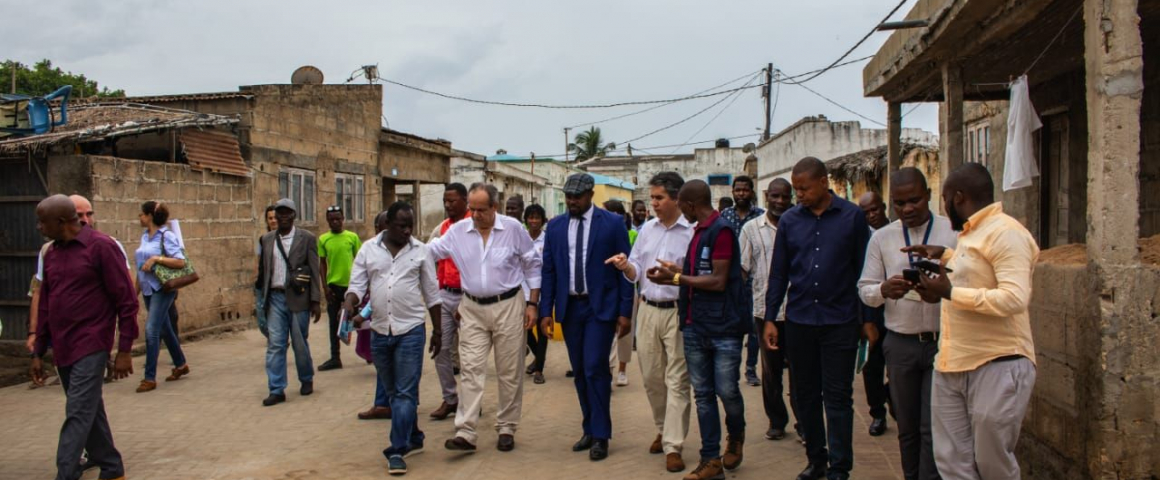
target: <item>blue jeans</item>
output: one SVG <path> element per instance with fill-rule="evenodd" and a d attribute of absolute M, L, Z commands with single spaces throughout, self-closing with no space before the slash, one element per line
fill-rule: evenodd
<path fill-rule="evenodd" d="M 423 361 L 424 347 L 426 343 L 425 327 L 419 326 L 402 335 L 385 335 L 372 331 L 371 344 L 371 351 L 379 382 L 381 383 L 389 400 L 392 413 L 390 435 L 390 446 L 382 452 L 385 456 L 404 455 L 414 447 L 422 446 L 425 436 L 418 428 L 417 414 L 418 391 Z"/>
<path fill-rule="evenodd" d="M 178 368 L 186 365 L 186 361 L 178 339 L 170 321 L 169 311 L 176 297 L 176 292 L 155 291 L 150 295 L 144 296 L 144 301 L 148 314 L 146 322 L 146 357 L 144 379 L 150 381 L 155 381 L 160 345 L 163 339 L 174 365 Z"/>
<path fill-rule="evenodd" d="M 691 326 L 682 331 L 688 372 L 693 390 L 702 442 L 700 453 L 702 461 L 720 458 L 721 424 L 717 401 L 719 397 L 724 408 L 726 429 L 730 436 L 739 439 L 744 438 L 745 426 L 743 398 L 739 387 L 741 355 L 743 336 L 727 337 L 707 337 L 694 332 Z"/>
<path fill-rule="evenodd" d="M 286 363 L 288 341 L 294 350 L 296 368 L 300 382 L 312 382 L 314 371 L 308 341 L 310 311 L 290 312 L 286 305 L 284 292 L 271 291 L 268 296 L 266 308 L 267 317 L 268 341 L 266 356 L 266 369 L 270 394 L 283 395 L 287 382 L 287 368 Z"/>

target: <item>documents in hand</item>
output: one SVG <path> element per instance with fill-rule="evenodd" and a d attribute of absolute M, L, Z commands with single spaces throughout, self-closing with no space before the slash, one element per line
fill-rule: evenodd
<path fill-rule="evenodd" d="M 868 340 L 862 339 L 859 341 L 856 359 L 856 364 L 855 373 L 860 374 L 868 360 L 869 348 Z"/>
<path fill-rule="evenodd" d="M 338 329 L 336 333 L 337 337 L 346 345 L 350 345 L 351 338 L 351 333 L 354 329 L 353 322 L 349 319 L 347 317 L 345 309 L 342 309 L 340 315 L 340 319 Z"/>

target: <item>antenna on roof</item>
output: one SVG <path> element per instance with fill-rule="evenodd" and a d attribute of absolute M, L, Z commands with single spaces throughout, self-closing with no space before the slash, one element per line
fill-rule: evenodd
<path fill-rule="evenodd" d="M 309 85 L 322 84 L 324 79 L 323 73 L 318 68 L 308 65 L 297 68 L 293 73 L 291 80 L 291 84 L 300 85 Z"/>

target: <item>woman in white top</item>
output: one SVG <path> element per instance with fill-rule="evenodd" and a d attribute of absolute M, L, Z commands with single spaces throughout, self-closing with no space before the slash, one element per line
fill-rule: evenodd
<path fill-rule="evenodd" d="M 527 367 L 526 373 L 533 376 L 533 382 L 537 384 L 545 383 L 543 372 L 544 365 L 546 358 L 546 351 L 549 339 L 547 332 L 540 332 L 538 327 L 527 331 L 527 345 L 535 357 L 533 363 Z M 546 210 L 538 204 L 532 204 L 525 209 L 523 219 L 538 255 L 542 258 L 543 254 L 545 236 L 542 231 L 546 223 Z"/>

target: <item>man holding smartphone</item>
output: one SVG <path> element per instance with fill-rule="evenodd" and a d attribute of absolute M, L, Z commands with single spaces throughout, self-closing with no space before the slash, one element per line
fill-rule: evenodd
<path fill-rule="evenodd" d="M 904 253 L 901 249 L 913 245 L 937 245 L 954 248 L 957 237 L 948 219 L 932 213 L 929 208 L 930 192 L 923 174 L 915 168 L 907 167 L 892 174 L 890 181 L 890 202 L 900 219 L 875 231 L 868 244 L 862 274 L 858 283 L 860 299 L 869 307 L 885 307 L 885 322 L 887 333 L 881 345 L 890 379 L 889 387 L 896 417 L 904 477 L 908 480 L 939 478 L 932 451 L 930 403 L 932 375 L 939 337 L 939 304 L 924 303 L 915 288 L 921 279 L 917 276 L 927 274 L 915 265 L 920 259 L 917 255 Z"/>

